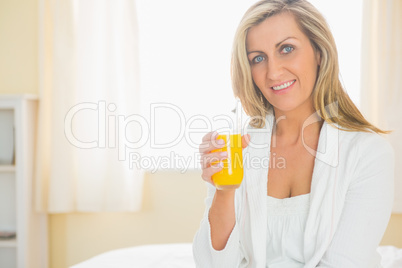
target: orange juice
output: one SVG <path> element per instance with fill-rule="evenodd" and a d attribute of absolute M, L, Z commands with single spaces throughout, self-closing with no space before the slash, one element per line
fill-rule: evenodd
<path fill-rule="evenodd" d="M 232 135 L 218 135 L 216 139 L 221 139 L 225 141 L 225 146 L 219 149 L 214 150 L 211 152 L 219 152 L 228 151 L 228 155 L 227 159 L 222 160 L 223 164 L 223 168 L 218 172 L 212 175 L 212 179 L 217 189 L 221 190 L 230 189 L 235 189 L 239 187 L 242 181 L 243 177 L 243 166 L 242 149 L 241 134 L 234 134 Z M 216 164 L 219 162 L 215 162 L 211 164 Z M 228 136 L 229 138 L 229 144 L 228 141 Z"/>

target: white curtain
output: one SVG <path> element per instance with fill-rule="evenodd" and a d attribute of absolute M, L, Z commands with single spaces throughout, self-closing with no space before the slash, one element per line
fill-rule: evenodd
<path fill-rule="evenodd" d="M 363 17 L 362 68 L 361 109 L 370 122 L 383 129 L 395 131 L 391 134 L 386 136 L 394 147 L 396 160 L 395 181 L 395 199 L 393 213 L 402 213 L 402 105 L 402 0 L 364 0 Z M 358 49 L 350 43 L 350 49 Z"/>
<path fill-rule="evenodd" d="M 138 37 L 137 20 L 134 0 L 87 0 L 83 1 L 59 0 L 42 0 L 40 6 L 41 17 L 40 30 L 40 103 L 37 141 L 36 186 L 35 203 L 37 210 L 51 213 L 115 211 L 136 211 L 140 209 L 142 197 L 142 181 L 143 173 L 129 163 L 131 153 L 139 153 L 134 141 L 138 140 L 141 130 L 136 123 L 140 108 L 138 53 Z"/>

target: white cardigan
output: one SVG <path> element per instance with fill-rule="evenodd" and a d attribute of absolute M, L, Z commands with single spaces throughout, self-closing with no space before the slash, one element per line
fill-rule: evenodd
<path fill-rule="evenodd" d="M 389 142 L 379 134 L 363 132 L 351 132 L 340 130 L 324 121 L 320 134 L 311 185 L 309 215 L 307 219 L 304 240 L 304 248 L 305 268 L 319 267 L 354 268 L 367 268 L 380 267 L 381 257 L 376 251 L 385 231 L 391 214 L 394 197 L 394 152 Z M 206 268 L 232 268 L 243 267 L 266 268 L 267 214 L 266 201 L 267 189 L 267 181 L 271 136 L 274 117 L 271 113 L 266 116 L 268 124 L 264 129 L 250 128 L 248 132 L 251 136 L 251 144 L 242 152 L 245 160 L 243 183 L 236 191 L 235 198 L 236 223 L 224 249 L 219 251 L 214 250 L 211 243 L 210 229 L 208 214 L 216 189 L 208 183 L 208 194 L 205 201 L 206 209 L 198 231 L 194 237 L 193 252 L 197 267 Z M 246 157 L 265 159 L 263 167 L 250 167 L 251 160 L 247 165 Z"/>

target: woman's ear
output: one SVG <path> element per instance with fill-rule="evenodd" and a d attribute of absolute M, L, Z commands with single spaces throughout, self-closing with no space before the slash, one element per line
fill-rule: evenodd
<path fill-rule="evenodd" d="M 322 65 L 321 64 L 321 55 L 320 51 L 317 50 L 316 53 L 316 58 L 318 66 Z"/>

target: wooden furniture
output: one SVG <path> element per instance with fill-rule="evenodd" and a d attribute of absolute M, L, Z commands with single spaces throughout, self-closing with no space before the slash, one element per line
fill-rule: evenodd
<path fill-rule="evenodd" d="M 10 239 L 0 239 L 0 268 L 47 268 L 47 217 L 45 213 L 38 213 L 34 211 L 33 204 L 34 151 L 36 135 L 36 129 L 38 101 L 36 96 L 28 95 L 0 95 L 0 232 L 15 232 L 17 237 Z"/>

